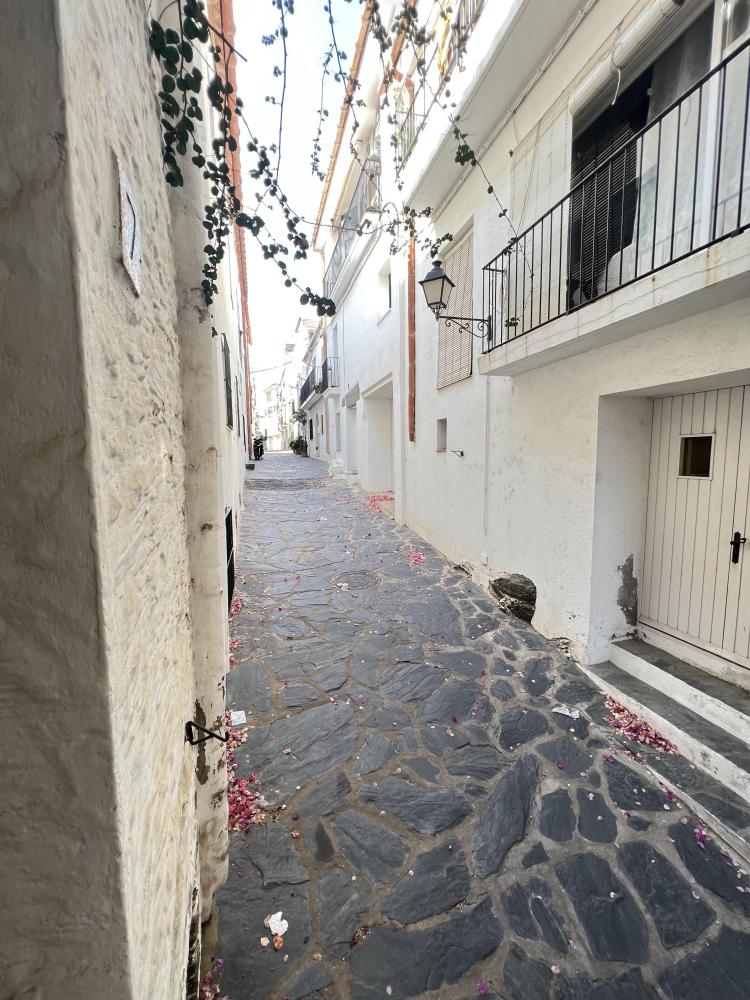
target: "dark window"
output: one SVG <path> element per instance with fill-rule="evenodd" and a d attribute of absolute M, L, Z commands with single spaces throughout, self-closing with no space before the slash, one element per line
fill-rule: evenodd
<path fill-rule="evenodd" d="M 232 511 L 230 509 L 227 514 L 225 520 L 226 545 L 227 555 L 227 580 L 228 606 L 231 606 L 235 582 L 234 549 L 234 535 Z"/>
<path fill-rule="evenodd" d="M 222 334 L 222 348 L 224 375 L 224 382 L 226 402 L 226 423 L 228 427 L 233 428 L 233 411 L 232 388 L 231 359 L 226 335 Z"/>
<path fill-rule="evenodd" d="M 569 307 L 589 301 L 596 296 L 598 283 L 609 261 L 618 251 L 632 243 L 638 196 L 637 168 L 638 152 L 635 144 L 625 145 L 647 122 L 652 71 L 650 66 L 618 99 L 615 105 L 607 108 L 573 143 L 571 214 L 569 296 Z M 623 146 L 622 152 L 612 160 L 611 167 L 595 173 L 597 167 Z"/>
<path fill-rule="evenodd" d="M 235 401 L 236 405 L 237 427 L 237 432 L 238 438 L 240 435 L 240 429 L 241 425 L 240 421 L 239 398 L 239 394 L 238 379 L 236 375 L 234 380 L 235 384 Z"/>
<path fill-rule="evenodd" d="M 689 477 L 709 478 L 711 474 L 711 462 L 713 439 L 712 435 L 700 435 L 698 436 L 685 436 L 681 438 L 679 476 Z"/>
<path fill-rule="evenodd" d="M 643 244 L 644 235 L 636 230 L 640 182 L 639 173 L 643 163 L 643 142 L 633 138 L 707 72 L 709 68 L 713 7 L 707 10 L 574 139 L 572 149 L 568 307 L 572 308 L 592 300 L 613 286 L 607 278 L 607 269 L 612 258 L 634 243 Z M 675 155 L 666 145 L 662 153 L 667 160 Z"/>
<path fill-rule="evenodd" d="M 309 431 L 310 439 L 312 440 L 314 436 L 313 429 L 313 421 L 311 418 L 309 421 Z"/>

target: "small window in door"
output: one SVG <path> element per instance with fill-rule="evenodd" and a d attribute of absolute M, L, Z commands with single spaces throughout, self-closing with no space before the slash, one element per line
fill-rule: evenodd
<path fill-rule="evenodd" d="M 685 435 L 680 438 L 680 455 L 679 476 L 691 478 L 711 478 L 712 469 L 713 443 L 714 439 L 713 435 Z"/>

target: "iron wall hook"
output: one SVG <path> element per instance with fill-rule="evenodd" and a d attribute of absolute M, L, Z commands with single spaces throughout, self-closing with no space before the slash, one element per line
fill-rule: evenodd
<path fill-rule="evenodd" d="M 196 745 L 207 741 L 212 738 L 216 739 L 223 743 L 227 743 L 229 738 L 228 733 L 223 736 L 219 733 L 206 728 L 198 724 L 191 720 L 185 724 L 185 740 L 191 745 Z M 202 737 L 196 738 L 196 731 L 203 733 Z"/>

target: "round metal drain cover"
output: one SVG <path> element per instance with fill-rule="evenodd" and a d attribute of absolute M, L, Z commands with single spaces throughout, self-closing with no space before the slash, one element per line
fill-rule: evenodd
<path fill-rule="evenodd" d="M 369 571 L 364 570 L 360 571 L 352 571 L 344 572 L 335 576 L 332 581 L 336 587 L 346 590 L 361 590 L 376 587 L 379 581 L 377 575 Z"/>

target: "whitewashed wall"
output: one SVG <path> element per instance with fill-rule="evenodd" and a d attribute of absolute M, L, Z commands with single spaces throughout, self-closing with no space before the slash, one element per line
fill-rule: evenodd
<path fill-rule="evenodd" d="M 13 159 L 0 168 L 0 324 L 6 332 L 3 363 L 0 546 L 0 633 L 9 698 L 1 699 L 5 733 L 31 726 L 32 737 L 10 742 L 6 763 L 15 791 L 5 799 L 2 854 L 11 874 L 3 881 L 2 944 L 3 989 L 13 995 L 181 1000 L 185 992 L 191 922 L 224 875 L 226 843 L 225 775 L 212 744 L 199 751 L 183 741 L 188 718 L 220 723 L 227 661 L 223 513 L 225 495 L 237 502 L 241 462 L 234 438 L 221 440 L 217 425 L 224 401 L 210 325 L 228 306 L 196 310 L 203 236 L 193 253 L 201 209 L 185 190 L 172 199 L 164 182 L 155 74 L 143 9 L 111 0 L 89 5 L 62 0 L 15 9 L 6 20 L 6 55 L 0 73 L 3 90 L 20 95 L 6 106 Z M 137 296 L 121 263 L 117 157 L 130 177 L 142 231 L 141 294 Z M 39 135 L 34 157 L 27 154 L 29 122 Z M 32 82 L 20 92 L 12 82 L 27 74 Z"/>
<path fill-rule="evenodd" d="M 362 396 L 393 374 L 396 513 L 452 559 L 471 564 L 478 578 L 488 580 L 502 570 L 529 575 L 539 590 L 535 626 L 546 635 L 569 637 L 578 656 L 595 661 L 606 658 L 609 638 L 632 630 L 616 600 L 624 563 L 631 554 L 638 577 L 643 543 L 650 398 L 689 381 L 699 387 L 748 381 L 750 354 L 745 333 L 750 255 L 744 262 L 744 282 L 711 294 L 680 323 L 659 319 L 628 339 L 603 346 L 514 377 L 479 375 L 476 340 L 473 376 L 441 390 L 436 389 L 437 326 L 416 286 L 416 443 L 408 443 L 406 419 L 406 303 L 379 324 L 378 277 L 388 262 L 387 243 L 370 240 L 365 250 L 356 245 L 337 293 L 337 325 L 345 337 L 343 393 L 358 401 L 356 411 L 346 410 L 345 466 L 357 467 L 361 484 L 369 485 L 369 437 Z M 563 31 L 553 30 L 541 4 L 487 3 L 467 49 L 465 73 L 454 72 L 450 90 L 459 107 L 464 96 L 474 102 L 463 123 L 495 190 L 518 232 L 536 220 L 570 188 L 573 92 L 596 70 L 611 47 L 653 4 L 643 0 L 624 9 L 613 0 L 571 6 Z M 509 241 L 510 229 L 478 170 L 462 172 L 452 161 L 450 128 L 435 108 L 406 166 L 404 194 L 394 191 L 388 129 L 383 122 L 383 199 L 404 197 L 417 208 L 427 196 L 436 210 L 433 234 L 474 232 L 475 315 L 482 306 L 481 267 Z M 502 102 L 489 86 L 498 65 L 518 71 Z M 655 304 L 676 273 L 668 269 L 648 279 Z M 661 5 L 674 19 L 691 16 L 701 5 L 689 2 L 680 8 Z M 447 420 L 447 450 L 436 452 L 436 420 Z M 405 269 L 399 258 L 391 259 L 399 278 L 393 285 L 403 297 Z M 502 48 L 507 33 L 523 23 L 526 39 L 514 34 L 512 52 Z M 615 91 L 616 76 L 608 69 L 599 82 Z M 417 282 L 429 268 L 429 259 L 417 257 Z M 536 45 L 541 54 L 536 63 L 522 63 Z M 555 59 L 541 72 L 542 61 L 555 49 Z M 721 255 L 706 253 L 706 269 Z M 522 22 L 526 12 L 536 10 L 536 18 Z M 334 178 L 347 175 L 340 163 Z"/>

